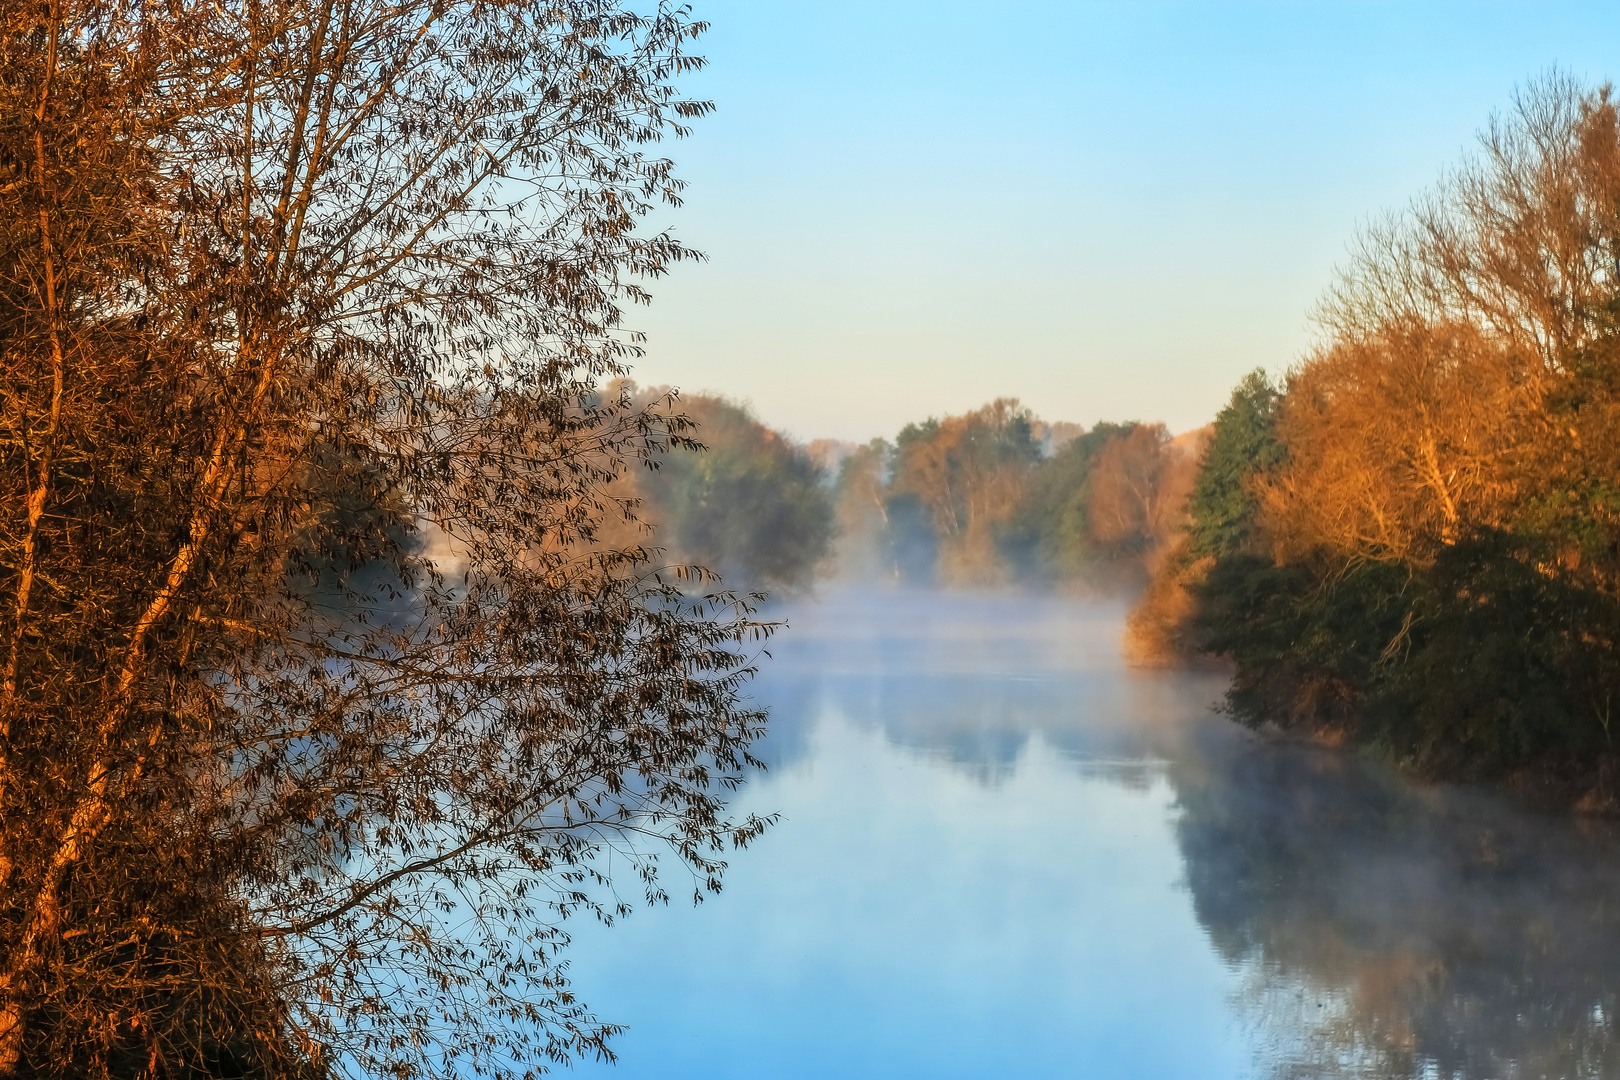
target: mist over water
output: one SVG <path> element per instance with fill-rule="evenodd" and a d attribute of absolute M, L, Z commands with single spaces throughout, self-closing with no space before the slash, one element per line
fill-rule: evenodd
<path fill-rule="evenodd" d="M 575 989 L 606 1019 L 627 1024 L 618 1066 L 583 1065 L 582 1074 L 652 1077 L 1589 1077 L 1620 1075 L 1613 1021 L 1620 987 L 1620 848 L 1609 826 L 1534 815 L 1482 793 L 1416 787 L 1355 756 L 1257 739 L 1209 711 L 1225 686 L 1219 674 L 1130 670 L 1119 656 L 1123 606 L 1051 597 L 848 589 L 791 605 L 754 691 L 773 710 L 772 731 L 759 753 L 771 766 L 739 795 L 740 809 L 782 812 L 783 822 L 733 861 L 724 893 L 695 908 L 678 899 L 609 928 L 576 926 Z"/>

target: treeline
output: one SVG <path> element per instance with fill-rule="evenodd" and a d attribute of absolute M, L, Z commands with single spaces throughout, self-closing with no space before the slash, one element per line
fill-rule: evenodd
<path fill-rule="evenodd" d="M 1045 423 L 1014 399 L 999 399 L 970 413 L 906 425 L 892 443 L 881 439 L 851 450 L 840 464 L 837 487 L 840 536 L 836 573 L 859 579 L 881 578 L 908 584 L 977 585 L 1063 581 L 1098 583 L 1139 578 L 1174 534 L 1193 475 L 1201 434 L 1174 440 L 1162 424 L 1100 422 L 1089 430 L 1072 423 Z"/>
<path fill-rule="evenodd" d="M 1365 744 L 1432 776 L 1506 779 L 1612 809 L 1615 710 L 1620 700 L 1620 267 L 1620 129 L 1611 95 L 1556 76 L 1533 87 L 1481 135 L 1479 152 L 1406 211 L 1367 231 L 1321 310 L 1322 341 L 1276 385 L 1257 372 L 1240 383 L 1219 418 L 1192 490 L 1185 531 L 1163 563 L 1132 626 L 1139 645 L 1161 656 L 1220 655 L 1235 666 L 1228 707 L 1243 722 L 1310 730 Z"/>
<path fill-rule="evenodd" d="M 1205 431 L 1172 439 L 1162 424 L 1100 422 L 1088 431 L 1079 424 L 1044 422 L 1015 400 L 1001 398 L 973 412 L 906 425 L 895 438 L 858 445 L 821 440 L 803 447 L 759 422 L 743 407 L 712 394 L 671 398 L 667 389 L 618 384 L 647 409 L 663 408 L 694 422 L 689 441 L 671 438 L 669 451 L 621 482 L 621 492 L 638 503 L 634 527 L 672 570 L 700 566 L 719 573 L 728 585 L 781 593 L 805 590 L 818 578 L 917 585 L 975 586 L 1058 581 L 1140 584 L 1162 550 L 1176 536 Z"/>

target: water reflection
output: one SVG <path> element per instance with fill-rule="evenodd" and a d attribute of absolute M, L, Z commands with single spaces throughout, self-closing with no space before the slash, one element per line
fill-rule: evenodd
<path fill-rule="evenodd" d="M 1470 793 L 1414 790 L 1349 758 L 1309 750 L 1268 747 L 1262 752 L 1207 737 L 1173 759 L 1168 773 L 1182 812 L 1176 828 L 1196 913 L 1223 957 L 1244 970 L 1242 1004 L 1278 1076 L 1620 1077 L 1620 1055 L 1612 1022 L 1620 980 L 1620 868 L 1610 827 L 1537 817 Z"/>
<path fill-rule="evenodd" d="M 758 688 L 776 716 L 762 755 L 773 767 L 745 792 L 747 808 L 784 811 L 784 824 L 736 862 L 725 894 L 701 907 L 651 911 L 580 941 L 575 974 L 583 998 L 629 1026 L 616 1076 L 1600 1077 L 1620 1075 L 1611 1023 L 1620 976 L 1620 849 L 1607 828 L 1536 817 L 1475 794 L 1415 789 L 1353 757 L 1258 742 L 1207 712 L 1222 687 L 1218 676 L 1126 671 L 1118 659 L 1119 608 L 1054 599 L 843 594 L 797 607 Z"/>

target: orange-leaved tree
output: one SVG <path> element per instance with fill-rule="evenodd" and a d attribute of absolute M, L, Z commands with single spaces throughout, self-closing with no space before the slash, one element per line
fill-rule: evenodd
<path fill-rule="evenodd" d="M 723 799 L 763 718 L 738 700 L 757 626 L 729 596 L 691 597 L 650 575 L 641 546 L 604 544 L 604 526 L 634 512 L 612 486 L 631 464 L 682 439 L 682 422 L 597 391 L 635 352 L 621 309 L 645 298 L 642 283 L 693 253 L 640 223 L 658 202 L 679 202 L 680 183 L 654 145 L 709 109 L 675 89 L 700 26 L 679 9 L 642 13 L 614 0 L 481 2 L 305 0 L 136 5 L 49 0 L 0 7 L 0 339 L 5 346 L 0 398 L 0 815 L 0 1073 L 18 1075 L 519 1075 L 578 1054 L 603 1054 L 611 1031 L 573 998 L 560 974 L 565 915 L 623 910 L 607 869 L 626 868 L 658 900 L 658 852 L 671 850 L 701 886 L 718 887 L 722 847 L 747 841 L 763 823 L 727 819 Z"/>

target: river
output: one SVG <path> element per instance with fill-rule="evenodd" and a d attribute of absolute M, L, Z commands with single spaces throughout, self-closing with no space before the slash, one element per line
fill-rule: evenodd
<path fill-rule="evenodd" d="M 782 821 L 732 861 L 721 895 L 637 912 L 610 928 L 577 926 L 571 973 L 578 994 L 604 1018 L 625 1024 L 617 1065 L 582 1064 L 577 1075 L 622 1078 L 1191 1078 L 1620 1077 L 1614 1018 L 1620 986 L 1620 844 L 1611 825 L 1537 815 L 1475 791 L 1413 786 L 1359 756 L 1259 739 L 1211 712 L 1224 687 L 1218 674 L 1133 670 L 1120 660 L 1121 606 L 1048 597 L 832 591 L 784 609 L 790 628 L 774 641 L 752 693 L 772 709 L 772 732 L 758 752 L 770 765 L 736 797 L 739 809 L 781 813 Z"/>

